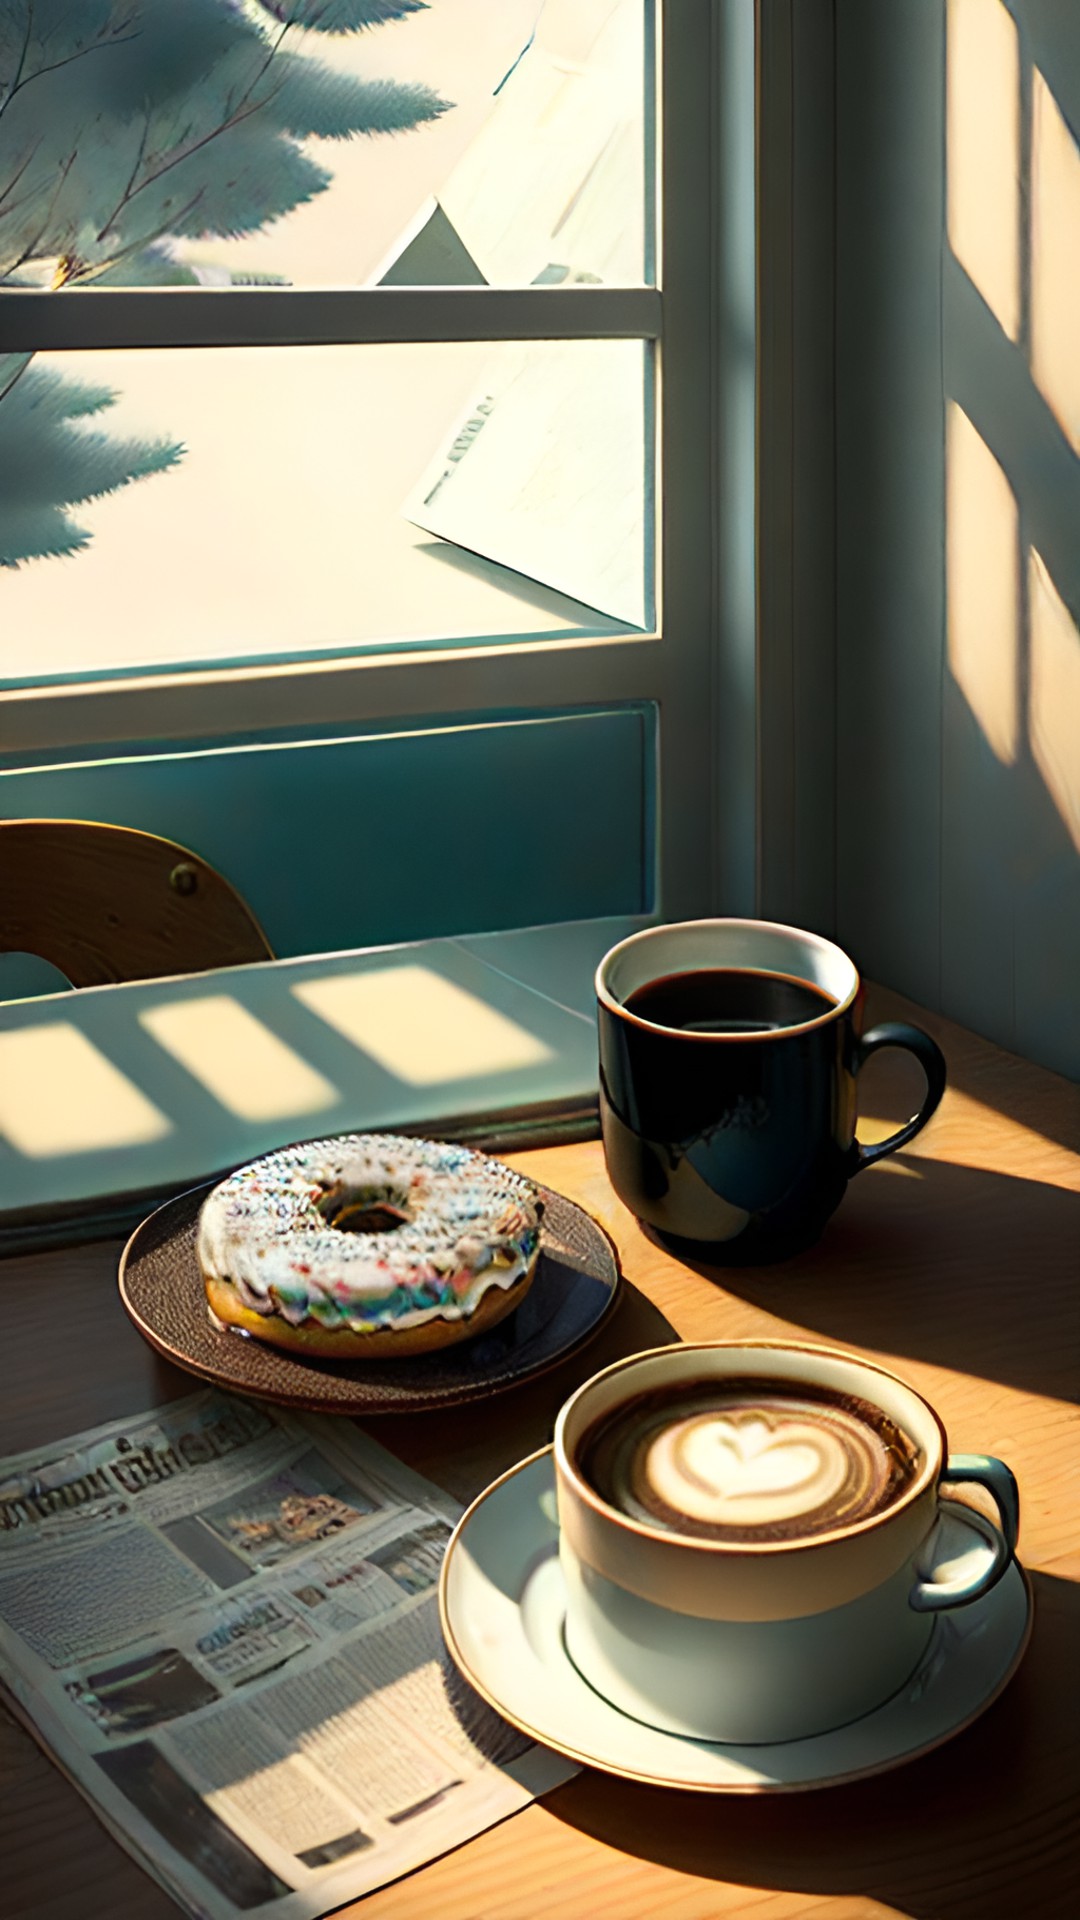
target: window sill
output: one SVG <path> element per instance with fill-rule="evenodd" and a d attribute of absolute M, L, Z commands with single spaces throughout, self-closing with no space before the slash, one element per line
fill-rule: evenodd
<path fill-rule="evenodd" d="M 598 1132 L 593 973 L 605 950 L 648 919 L 605 919 L 287 960 L 208 973 L 66 992 L 0 1005 L 0 1253 L 126 1232 L 163 1199 L 289 1141 L 363 1129 L 429 1133 L 503 1151 L 590 1137 Z M 427 1022 L 433 1044 L 419 1046 Z"/>

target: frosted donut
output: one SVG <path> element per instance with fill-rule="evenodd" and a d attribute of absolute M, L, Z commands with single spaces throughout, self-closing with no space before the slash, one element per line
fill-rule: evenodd
<path fill-rule="evenodd" d="M 212 1320 L 280 1347 L 325 1358 L 351 1359 L 418 1354 L 447 1346 L 491 1327 L 520 1303 L 537 1270 L 543 1205 L 532 1183 L 503 1164 L 461 1146 L 382 1134 L 353 1134 L 284 1148 L 242 1167 L 214 1188 L 199 1213 L 197 1251 Z"/>

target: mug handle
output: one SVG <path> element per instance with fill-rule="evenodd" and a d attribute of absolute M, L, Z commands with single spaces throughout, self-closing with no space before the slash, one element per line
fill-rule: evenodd
<path fill-rule="evenodd" d="M 918 1567 L 920 1577 L 909 1593 L 909 1604 L 916 1612 L 934 1612 L 965 1604 L 987 1593 L 1001 1578 L 1014 1556 L 1019 1529 L 1019 1498 L 1017 1484 L 1012 1472 L 1001 1460 L 989 1456 L 953 1454 L 942 1470 L 939 1483 L 966 1482 L 980 1485 L 991 1493 L 998 1511 L 1000 1529 L 977 1510 L 946 1498 L 939 1509 L 939 1526 L 931 1537 L 930 1555 L 934 1564 Z M 991 1550 L 989 1554 L 959 1544 L 956 1533 L 957 1522 L 967 1532 L 976 1532 Z"/>
<path fill-rule="evenodd" d="M 939 1105 L 947 1082 L 944 1056 L 934 1040 L 922 1030 L 905 1022 L 886 1022 L 875 1027 L 858 1041 L 857 1071 L 874 1051 L 887 1047 L 900 1047 L 912 1052 L 920 1062 L 926 1077 L 927 1087 L 923 1102 L 917 1113 L 896 1132 L 883 1141 L 867 1145 L 856 1142 L 857 1158 L 853 1171 L 857 1173 L 909 1142 L 923 1127 Z"/>

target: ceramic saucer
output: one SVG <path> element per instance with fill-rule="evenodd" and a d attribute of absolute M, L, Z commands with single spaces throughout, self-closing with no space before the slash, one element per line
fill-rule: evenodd
<path fill-rule="evenodd" d="M 1018 1667 L 1030 1635 L 1031 1595 L 1024 1573 L 1014 1562 L 990 1594 L 958 1611 L 938 1615 L 927 1653 L 906 1686 L 873 1713 L 822 1735 L 778 1744 L 722 1745 L 657 1731 L 625 1715 L 593 1691 L 571 1663 L 564 1647 L 565 1590 L 560 1569 L 552 1450 L 548 1447 L 502 1476 L 465 1512 L 446 1551 L 440 1585 L 441 1622 L 451 1656 L 472 1685 L 503 1717 L 530 1737 L 572 1759 L 618 1776 L 654 1784 L 717 1792 L 779 1792 L 835 1784 L 887 1770 L 928 1751 L 960 1731 L 989 1706 Z"/>

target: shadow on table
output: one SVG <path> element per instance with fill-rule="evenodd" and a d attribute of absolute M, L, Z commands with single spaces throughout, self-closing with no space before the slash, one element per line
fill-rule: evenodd
<path fill-rule="evenodd" d="M 1075 1082 L 985 1042 L 968 1031 L 891 992 L 872 985 L 868 989 L 865 1023 L 867 1029 L 881 1019 L 905 1019 L 934 1032 L 945 1054 L 949 1089 L 954 1089 L 1044 1138 L 1075 1152 L 1080 1148 L 1080 1089 Z M 877 1104 L 879 1088 L 885 1095 L 885 1111 L 899 1122 L 921 1102 L 921 1075 L 910 1056 L 891 1052 L 875 1055 L 860 1075 L 860 1112 L 869 1111 Z"/>
<path fill-rule="evenodd" d="M 1025 1179 L 900 1154 L 856 1178 L 817 1246 L 783 1263 L 749 1268 L 689 1260 L 684 1263 L 749 1304 L 813 1330 L 821 1338 L 909 1356 L 1060 1399 L 1073 1400 L 1078 1376 L 1076 1284 L 1080 1268 L 1080 1194 Z"/>
<path fill-rule="evenodd" d="M 1075 1745 L 1075 1699 L 1071 1685 L 1080 1633 L 1080 1587 L 1052 1576 L 1034 1575 L 1035 1622 L 1031 1645 L 1018 1674 L 984 1717 L 938 1750 L 906 1766 L 857 1784 L 786 1795 L 727 1797 L 636 1786 L 588 1771 L 547 1797 L 544 1804 L 556 1818 L 606 1844 L 684 1873 L 757 1887 L 819 1895 L 872 1897 L 914 1920 L 1014 1920 L 1021 1912 L 1050 1916 L 1075 1911 L 1080 1888 L 1079 1816 L 1071 1770 Z"/>
<path fill-rule="evenodd" d="M 469 1502 L 505 1470 L 551 1442 L 558 1409 L 579 1384 L 614 1360 L 647 1348 L 671 1344 L 680 1338 L 668 1320 L 640 1291 L 623 1278 L 616 1304 L 596 1335 L 548 1371 L 525 1380 L 508 1391 L 444 1411 L 432 1410 L 408 1417 L 391 1415 L 363 1422 L 373 1437 L 463 1502 Z"/>

